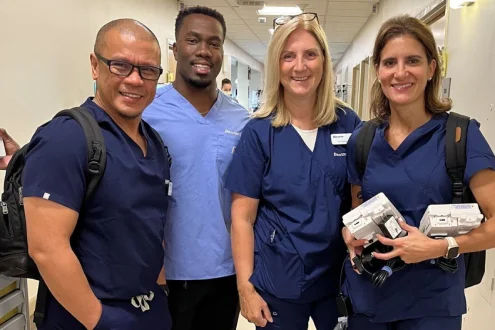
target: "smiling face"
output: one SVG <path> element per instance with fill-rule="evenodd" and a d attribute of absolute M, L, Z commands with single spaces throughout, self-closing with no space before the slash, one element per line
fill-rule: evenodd
<path fill-rule="evenodd" d="M 319 44 L 314 36 L 303 28 L 299 28 L 291 33 L 282 51 L 280 59 L 280 81 L 284 89 L 284 93 L 293 97 L 311 97 L 316 96 L 317 89 L 322 79 L 323 73 L 323 55 Z"/>
<path fill-rule="evenodd" d="M 377 77 L 381 84 L 382 91 L 390 102 L 391 107 L 413 105 L 424 106 L 425 98 L 425 90 L 426 86 L 436 69 L 436 63 L 433 59 L 429 64 L 425 50 L 421 43 L 414 38 L 408 35 L 402 35 L 394 38 L 388 41 L 380 54 L 380 62 L 377 68 Z"/>
<path fill-rule="evenodd" d="M 213 84 L 221 69 L 223 60 L 223 29 L 221 23 L 216 19 L 207 15 L 197 14 L 191 14 L 185 18 L 178 34 L 178 39 L 174 47 L 174 55 L 177 62 L 178 79 L 195 88 L 206 88 Z"/>
<path fill-rule="evenodd" d="M 133 119 L 139 117 L 147 106 L 153 101 L 156 91 L 157 81 L 142 79 L 136 67 L 127 78 L 110 72 L 109 66 L 101 60 L 99 60 L 95 54 L 91 54 L 91 62 L 93 79 L 97 81 L 97 91 L 95 97 L 96 102 L 104 109 L 112 114 L 129 119 Z M 161 54 L 158 43 L 154 40 L 150 40 L 149 36 L 143 37 L 138 33 L 122 33 L 115 29 L 106 33 L 105 38 L 105 46 L 101 51 L 100 55 L 104 58 L 111 60 L 116 60 L 137 65 L 142 65 L 159 67 Z"/>

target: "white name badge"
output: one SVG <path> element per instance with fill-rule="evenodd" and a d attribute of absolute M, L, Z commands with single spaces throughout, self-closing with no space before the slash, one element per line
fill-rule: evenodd
<path fill-rule="evenodd" d="M 343 133 L 341 134 L 331 134 L 331 141 L 333 145 L 346 145 L 351 135 L 351 133 Z"/>
<path fill-rule="evenodd" d="M 167 193 L 168 196 L 172 196 L 173 183 L 169 180 L 165 180 L 165 185 L 168 186 Z"/>

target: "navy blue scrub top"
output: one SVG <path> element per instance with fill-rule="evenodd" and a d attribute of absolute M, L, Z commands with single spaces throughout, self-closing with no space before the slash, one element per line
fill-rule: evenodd
<path fill-rule="evenodd" d="M 400 146 L 394 151 L 385 139 L 384 130 L 389 126 L 386 122 L 377 128 L 375 137 L 372 143 L 365 173 L 361 181 L 355 166 L 355 149 L 356 137 L 361 127 L 354 132 L 348 143 L 348 167 L 350 184 L 361 185 L 364 202 L 382 191 L 404 217 L 408 224 L 418 227 L 427 207 L 432 204 L 452 204 L 452 183 L 445 166 L 445 137 L 448 114 L 444 113 L 436 116 L 410 134 Z M 381 288 L 373 288 L 368 274 L 358 275 L 352 270 L 349 261 L 346 265 L 346 276 L 345 291 L 351 296 L 354 312 L 369 315 L 374 322 L 390 322 L 398 320 L 427 317 L 459 316 L 466 312 L 466 303 L 464 293 L 464 285 L 465 267 L 463 258 L 457 258 L 459 270 L 454 274 L 445 271 L 427 261 L 421 263 L 409 265 L 404 269 L 392 275 Z M 483 169 L 495 169 L 495 158 L 491 149 L 479 129 L 479 123 L 472 119 L 468 127 L 467 144 L 467 164 L 463 183 L 468 185 L 473 175 Z"/>
<path fill-rule="evenodd" d="M 254 271 L 250 279 L 255 287 L 279 298 L 299 302 L 311 302 L 337 293 L 339 273 L 345 253 L 345 247 L 341 235 L 341 207 L 350 203 L 349 185 L 347 183 L 346 144 L 332 145 L 331 134 L 351 133 L 360 121 L 354 110 L 337 108 L 338 120 L 330 125 L 324 126 L 318 129 L 314 152 L 310 150 L 292 125 L 276 128 L 272 127 L 270 118 L 264 119 L 254 119 L 247 124 L 243 131 L 228 172 L 226 188 L 234 192 L 259 200 L 259 206 L 254 227 L 255 242 L 254 253 Z"/>
<path fill-rule="evenodd" d="M 57 118 L 36 132 L 31 141 L 23 174 L 24 196 L 33 196 L 48 199 L 78 212 L 84 211 L 84 216 L 79 219 L 71 240 L 72 247 L 81 264 L 92 290 L 99 299 L 129 299 L 134 296 L 148 294 L 151 289 L 155 289 L 157 280 L 163 264 L 164 253 L 162 244 L 168 199 L 165 180 L 170 178 L 166 152 L 162 143 L 156 139 L 147 123 L 141 122 L 140 131 L 147 141 L 147 156 L 143 155 L 141 148 L 92 100 L 88 99 L 82 106 L 90 110 L 101 127 L 107 150 L 107 159 L 106 170 L 92 199 L 82 211 L 86 182 L 85 172 L 88 164 L 87 145 L 83 130 L 76 121 L 68 117 Z"/>

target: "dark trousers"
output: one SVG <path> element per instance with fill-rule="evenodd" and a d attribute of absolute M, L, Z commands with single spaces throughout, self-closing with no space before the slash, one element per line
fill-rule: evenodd
<path fill-rule="evenodd" d="M 337 323 L 338 319 L 338 314 L 335 297 L 331 297 L 310 303 L 294 303 L 279 299 L 262 291 L 257 291 L 268 305 L 273 319 L 273 323 L 269 323 L 263 328 L 257 326 L 256 330 L 307 330 L 310 316 L 313 320 L 317 330 L 333 330 Z"/>
<path fill-rule="evenodd" d="M 462 320 L 462 316 L 446 317 L 429 317 L 386 323 L 372 323 L 366 316 L 357 315 L 349 318 L 348 323 L 348 330 L 360 330 L 364 329 L 369 330 L 435 330 L 439 329 L 452 330 L 461 330 Z"/>
<path fill-rule="evenodd" d="M 171 330 L 171 322 L 168 310 L 168 304 L 165 292 L 157 286 L 153 291 L 154 295 L 152 300 L 147 302 L 150 309 L 145 311 L 132 305 L 131 299 L 121 300 L 102 300 L 103 311 L 100 319 L 94 330 L 134 330 L 138 329 L 155 330 Z M 42 324 L 37 325 L 37 330 L 85 330 L 86 328 L 79 322 L 50 295 L 48 295 L 45 308 L 45 315 Z"/>
<path fill-rule="evenodd" d="M 170 291 L 169 296 L 169 306 L 172 319 L 172 330 L 196 330 L 203 329 L 226 330 L 235 330 L 237 326 L 237 322 L 239 315 L 239 300 L 236 281 L 236 275 L 216 279 L 185 281 L 169 280 L 167 282 Z"/>

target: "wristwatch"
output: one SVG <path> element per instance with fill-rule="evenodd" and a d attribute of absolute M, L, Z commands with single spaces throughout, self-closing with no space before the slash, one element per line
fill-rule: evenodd
<path fill-rule="evenodd" d="M 453 237 L 446 237 L 445 239 L 448 243 L 448 247 L 447 252 L 445 256 L 446 259 L 449 260 L 457 258 L 459 255 L 459 247 L 456 241 Z"/>

